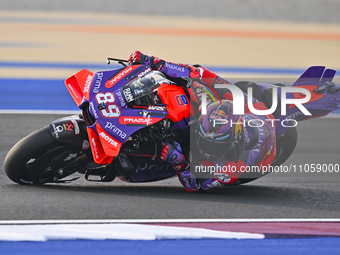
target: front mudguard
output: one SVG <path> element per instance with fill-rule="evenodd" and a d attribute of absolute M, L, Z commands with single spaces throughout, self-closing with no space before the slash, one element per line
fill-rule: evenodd
<path fill-rule="evenodd" d="M 82 151 L 89 150 L 90 146 L 89 140 L 87 132 L 87 126 L 85 121 L 77 115 L 73 115 L 56 120 L 51 123 L 49 127 L 50 132 L 54 139 L 63 144 L 68 145 Z"/>

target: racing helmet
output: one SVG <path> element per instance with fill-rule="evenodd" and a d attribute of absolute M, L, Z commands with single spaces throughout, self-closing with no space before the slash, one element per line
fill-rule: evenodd
<path fill-rule="evenodd" d="M 207 107 L 206 115 L 202 115 L 199 120 L 196 129 L 197 137 L 196 144 L 199 152 L 206 160 L 213 161 L 231 152 L 237 143 L 241 140 L 243 132 L 242 116 L 238 115 L 233 115 L 233 106 L 232 101 L 226 100 L 222 100 L 222 104 L 219 102 L 212 102 Z"/>

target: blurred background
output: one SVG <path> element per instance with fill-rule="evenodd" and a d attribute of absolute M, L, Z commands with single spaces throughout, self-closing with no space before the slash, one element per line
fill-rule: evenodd
<path fill-rule="evenodd" d="M 109 0 L 86 1 L 72 0 L 48 1 L 44 0 L 14 0 L 0 2 L 0 85 L 3 89 L 0 95 L 0 108 L 3 112 L 17 110 L 77 110 L 63 84 L 64 79 L 83 68 L 95 71 L 116 68 L 105 64 L 107 56 L 126 59 L 131 52 L 139 50 L 146 54 L 160 57 L 168 61 L 192 64 L 200 64 L 227 78 L 236 80 L 275 77 L 296 79 L 307 67 L 314 65 L 323 65 L 340 71 L 340 1 L 334 0 L 179 0 L 168 1 L 160 0 L 129 1 Z M 18 99 L 13 101 L 13 94 Z"/>

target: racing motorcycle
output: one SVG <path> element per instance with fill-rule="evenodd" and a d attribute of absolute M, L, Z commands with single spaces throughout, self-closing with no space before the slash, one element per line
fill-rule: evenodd
<path fill-rule="evenodd" d="M 181 144 L 184 155 L 190 155 L 190 95 L 184 87 L 170 80 L 162 72 L 151 70 L 150 66 L 140 65 L 127 65 L 125 60 L 108 58 L 108 62 L 114 60 L 121 64 L 123 68 L 93 73 L 85 69 L 81 70 L 65 80 L 65 84 L 73 99 L 82 112 L 78 115 L 70 116 L 53 121 L 50 125 L 34 132 L 24 138 L 14 145 L 5 158 L 4 166 L 7 176 L 13 181 L 20 184 L 30 184 L 61 183 L 75 180 L 76 178 L 66 180 L 65 178 L 77 172 L 83 174 L 88 181 L 111 182 L 117 177 L 123 181 L 130 182 L 152 182 L 175 176 L 176 172 L 170 164 L 160 159 L 161 142 L 168 139 L 173 139 Z M 313 92 L 314 97 L 318 97 L 318 106 L 311 103 L 309 108 L 313 111 L 313 116 L 323 116 L 334 110 L 339 109 L 340 100 L 338 96 L 330 101 L 329 96 L 322 97 L 327 94 L 338 94 L 339 90 L 332 81 L 336 71 L 320 67 L 311 67 L 291 86 L 301 86 Z M 297 133 L 295 128 L 283 129 L 279 127 L 276 129 L 277 145 L 277 153 L 273 165 L 281 165 L 294 151 L 297 140 Z M 260 86 L 251 82 L 237 82 L 236 86 L 245 91 L 249 87 L 254 87 L 254 97 L 259 101 L 270 107 L 272 97 L 267 93 L 271 88 L 286 86 L 282 84 L 264 84 Z M 237 184 L 246 183 L 254 179 L 244 178 L 239 180 Z M 298 111 L 292 106 L 288 115 Z M 192 80 L 185 78 L 188 83 L 192 85 Z M 320 110 L 320 103 L 323 99 L 324 103 Z"/>

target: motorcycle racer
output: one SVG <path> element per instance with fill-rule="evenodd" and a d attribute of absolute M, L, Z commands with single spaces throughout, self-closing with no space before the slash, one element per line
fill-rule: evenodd
<path fill-rule="evenodd" d="M 260 127 L 243 126 L 242 119 L 257 121 L 260 118 L 247 112 L 244 116 L 236 116 L 232 114 L 233 105 L 230 99 L 232 99 L 231 94 L 226 91 L 219 91 L 227 100 L 223 100 L 218 103 L 213 103 L 208 105 L 207 114 L 199 118 L 196 129 L 197 137 L 197 148 L 200 159 L 197 160 L 199 164 L 190 164 L 183 154 L 180 144 L 174 141 L 169 141 L 161 143 L 163 147 L 161 157 L 165 161 L 171 163 L 176 171 L 180 181 L 187 191 L 206 190 L 215 187 L 226 186 L 237 182 L 239 178 L 244 172 L 245 167 L 254 165 L 259 166 L 259 170 L 263 166 L 269 166 L 273 161 L 276 153 L 275 144 L 275 125 L 269 125 L 269 122 L 263 121 L 264 125 Z M 181 77 L 188 77 L 199 80 L 214 89 L 214 84 L 230 84 L 230 83 L 202 66 L 193 66 L 182 64 L 171 63 L 155 57 L 145 55 L 138 51 L 134 51 L 128 58 L 129 65 L 140 64 L 148 65 L 154 70 L 160 71 L 166 75 L 168 79 L 180 84 L 186 81 Z M 191 90 L 191 88 L 187 88 L 192 101 L 199 103 L 198 95 Z M 197 118 L 200 114 L 197 107 L 192 109 L 192 116 Z M 223 119 L 215 125 L 211 126 L 212 120 Z M 207 173 L 203 169 L 209 167 L 215 170 Z M 273 119 L 273 116 L 264 116 L 263 119 Z M 234 126 L 229 124 L 234 122 Z M 200 174 L 200 178 L 195 177 Z"/>
<path fill-rule="evenodd" d="M 123 181 L 135 183 L 157 181 L 172 177 L 176 174 L 187 190 L 203 190 L 215 187 L 242 184 L 259 178 L 265 173 L 282 169 L 282 165 L 293 153 L 297 143 L 297 122 L 323 116 L 340 109 L 340 87 L 333 82 L 336 71 L 322 66 L 310 66 L 292 83 L 273 83 L 241 81 L 231 84 L 201 66 L 190 66 L 170 63 L 138 53 L 130 58 L 130 65 L 143 58 L 149 66 L 143 65 L 127 66 L 122 59 L 108 58 L 108 64 L 112 59 L 121 64 L 123 68 L 93 73 L 86 69 L 82 69 L 66 79 L 65 84 L 76 105 L 82 110 L 81 114 L 61 118 L 21 139 L 7 154 L 4 164 L 5 172 L 10 179 L 18 184 L 31 185 L 73 181 L 62 179 L 77 172 L 83 174 L 87 181 L 112 182 L 117 176 Z"/>

